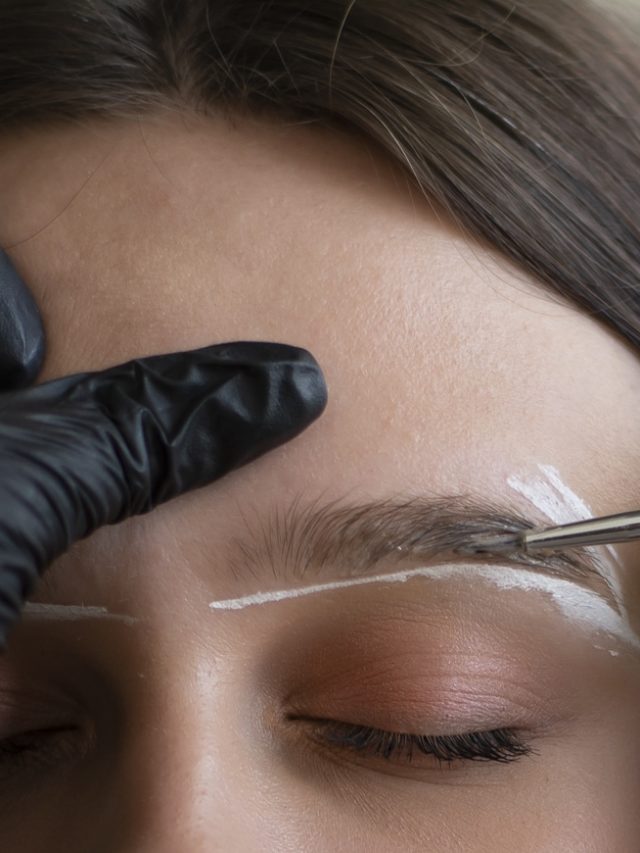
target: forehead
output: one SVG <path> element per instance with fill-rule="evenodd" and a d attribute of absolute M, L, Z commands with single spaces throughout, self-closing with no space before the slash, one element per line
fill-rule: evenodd
<path fill-rule="evenodd" d="M 490 247 L 475 243 L 413 189 L 400 170 L 361 139 L 327 129 L 245 118 L 227 121 L 166 114 L 136 121 L 58 128 L 6 139 L 0 144 L 0 239 L 10 250 L 43 309 L 50 342 L 45 378 L 77 370 L 96 369 L 137 356 L 235 339 L 277 340 L 309 348 L 325 370 L 330 393 L 328 412 L 305 436 L 237 477 L 237 487 L 278 470 L 278 489 L 306 486 L 335 489 L 464 491 L 500 492 L 509 473 L 531 469 L 539 462 L 555 465 L 578 493 L 586 493 L 595 510 L 611 511 L 611 496 L 636 488 L 630 463 L 638 464 L 638 443 L 629 428 L 640 416 L 640 376 L 635 355 L 618 338 L 573 307 L 563 304 Z"/>

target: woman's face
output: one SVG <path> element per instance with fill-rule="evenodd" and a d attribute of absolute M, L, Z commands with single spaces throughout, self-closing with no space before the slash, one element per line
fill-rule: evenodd
<path fill-rule="evenodd" d="M 108 366 L 140 356 L 235 340 L 271 340 L 307 347 L 317 358 L 327 378 L 330 402 L 323 416 L 297 439 L 220 481 L 140 517 L 99 531 L 58 560 L 32 600 L 32 605 L 0 663 L 0 739 L 0 804 L 3 850 L 72 853 L 210 851 L 633 851 L 640 831 L 640 640 L 638 548 L 587 552 L 593 570 L 581 572 L 568 560 L 531 568 L 498 558 L 475 563 L 424 543 L 454 538 L 461 507 L 452 497 L 521 513 L 539 524 L 640 506 L 640 370 L 635 353 L 596 321 L 554 297 L 487 246 L 472 243 L 444 214 L 437 214 L 380 152 L 335 130 L 246 118 L 233 122 L 159 113 L 137 121 L 24 131 L 0 142 L 0 238 L 41 305 L 49 339 L 44 379 Z M 344 583 L 389 574 L 395 582 Z M 280 589 L 289 595 L 246 598 Z"/>

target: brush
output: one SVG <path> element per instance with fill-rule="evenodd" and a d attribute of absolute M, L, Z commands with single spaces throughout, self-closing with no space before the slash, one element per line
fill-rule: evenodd
<path fill-rule="evenodd" d="M 514 532 L 491 534 L 477 534 L 470 537 L 468 543 L 464 547 L 457 549 L 459 553 L 496 553 L 514 551 L 523 551 L 529 553 L 544 550 L 551 550 L 617 543 L 640 539 L 640 509 L 619 514 L 594 518 L 558 526 L 528 529 Z"/>

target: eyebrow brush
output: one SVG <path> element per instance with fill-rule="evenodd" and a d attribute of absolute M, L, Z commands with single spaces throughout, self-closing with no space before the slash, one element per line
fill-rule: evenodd
<path fill-rule="evenodd" d="M 529 529 L 501 534 L 478 534 L 470 537 L 468 544 L 458 550 L 464 553 L 522 551 L 529 553 L 545 550 L 617 543 L 640 539 L 640 510 L 636 510 L 557 526 Z"/>

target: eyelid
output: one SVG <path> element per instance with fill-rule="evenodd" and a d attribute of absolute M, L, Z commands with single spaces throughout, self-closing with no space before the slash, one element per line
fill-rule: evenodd
<path fill-rule="evenodd" d="M 389 700 L 379 700 L 374 690 L 360 698 L 352 697 L 341 702 L 333 697 L 327 702 L 311 699 L 302 706 L 289 706 L 286 715 L 287 720 L 331 720 L 350 725 L 358 725 L 397 734 L 461 735 L 471 731 L 485 731 L 508 728 L 544 731 L 556 725 L 557 720 L 540 711 L 486 696 L 470 702 L 468 696 L 457 705 L 450 697 L 428 699 L 421 703 L 419 696 L 407 697 L 399 688 Z"/>
<path fill-rule="evenodd" d="M 40 729 L 24 731 L 9 737 L 0 737 L 0 782 L 8 781 L 11 785 L 15 783 L 19 773 L 36 773 L 40 775 L 46 771 L 57 772 L 64 765 L 83 761 L 94 747 L 96 741 L 94 731 L 72 725 L 60 725 Z"/>
<path fill-rule="evenodd" d="M 287 681 L 286 711 L 308 717 L 340 719 L 377 728 L 401 731 L 428 731 L 433 734 L 450 733 L 454 722 L 456 732 L 512 726 L 528 728 L 554 724 L 567 710 L 561 692 L 563 673 L 553 671 L 542 654 L 538 655 L 541 665 L 532 667 L 529 653 L 522 660 L 514 640 L 506 650 L 496 642 L 494 633 L 482 634 L 469 627 L 471 642 L 462 648 L 449 631 L 449 614 L 443 613 L 439 625 L 426 625 L 418 618 L 409 626 L 406 616 L 387 620 L 382 615 L 373 630 L 364 635 L 358 630 L 339 632 L 336 643 L 326 643 L 314 653 L 302 655 Z"/>
<path fill-rule="evenodd" d="M 30 687 L 19 687 L 3 686 L 0 672 L 0 740 L 23 732 L 49 729 L 68 725 L 70 720 L 76 721 L 86 716 L 72 699 L 59 695 L 57 691 Z"/>

